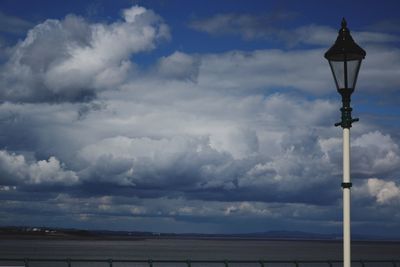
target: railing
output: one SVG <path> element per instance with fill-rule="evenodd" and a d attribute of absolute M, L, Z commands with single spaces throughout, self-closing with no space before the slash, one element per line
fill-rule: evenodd
<path fill-rule="evenodd" d="M 104 264 L 113 267 L 113 264 L 121 264 L 134 263 L 144 265 L 150 267 L 154 267 L 154 264 L 179 264 L 188 267 L 192 267 L 192 264 L 199 265 L 219 264 L 225 267 L 230 267 L 230 265 L 235 265 L 239 264 L 244 267 L 247 264 L 256 265 L 260 267 L 265 267 L 275 265 L 284 264 L 295 267 L 307 266 L 307 264 L 314 266 L 316 264 L 329 267 L 333 267 L 335 265 L 340 264 L 344 261 L 336 260 L 301 260 L 297 261 L 295 260 L 291 261 L 287 260 L 260 260 L 256 261 L 246 260 L 150 260 L 109 259 L 53 259 L 45 258 L 47 259 L 33 258 L 0 258 L 0 266 L 1 267 L 1 264 L 7 262 L 7 264 L 13 263 L 16 264 L 24 264 L 22 265 L 14 265 L 12 266 L 25 267 L 30 267 L 30 264 L 45 263 L 51 263 L 66 264 L 62 266 L 71 267 L 76 266 L 76 264 L 95 263 Z M 368 264 L 387 264 L 384 266 L 400 267 L 400 260 L 353 260 L 352 262 L 358 266 L 365 267 L 371 266 Z"/>

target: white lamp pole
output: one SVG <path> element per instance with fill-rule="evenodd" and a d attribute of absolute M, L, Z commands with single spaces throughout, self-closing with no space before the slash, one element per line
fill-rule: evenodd
<path fill-rule="evenodd" d="M 344 267 L 351 267 L 351 234 L 350 219 L 351 221 L 350 214 L 350 200 L 351 194 L 350 187 L 351 189 L 350 174 L 350 128 L 343 128 L 343 181 L 342 185 L 343 189 L 343 253 Z"/>
<path fill-rule="evenodd" d="M 336 86 L 338 91 L 342 97 L 341 122 L 334 124 L 343 128 L 343 179 L 342 183 L 343 193 L 343 267 L 351 267 L 351 238 L 350 215 L 350 205 L 351 187 L 352 185 L 350 175 L 350 130 L 352 123 L 358 121 L 358 119 L 353 119 L 351 115 L 352 109 L 350 106 L 351 99 L 351 95 L 354 91 L 359 71 L 361 65 L 361 61 L 365 58 L 366 52 L 354 42 L 346 23 L 345 19 L 343 18 L 337 39 L 334 45 L 325 53 L 325 57 L 329 62 L 335 81 Z"/>

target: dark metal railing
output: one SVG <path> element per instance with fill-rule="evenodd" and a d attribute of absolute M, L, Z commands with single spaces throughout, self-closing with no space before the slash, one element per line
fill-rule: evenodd
<path fill-rule="evenodd" d="M 256 261 L 248 260 L 150 260 L 141 260 L 119 259 L 61 259 L 37 258 L 0 258 L 0 265 L 5 262 L 9 263 L 12 262 L 16 264 L 24 264 L 16 266 L 29 267 L 31 263 L 65 263 L 65 267 L 72 267 L 78 263 L 100 263 L 108 265 L 109 267 L 113 267 L 113 264 L 122 263 L 131 263 L 144 264 L 150 267 L 154 267 L 153 264 L 183 264 L 187 267 L 192 267 L 192 264 L 220 264 L 225 267 L 229 267 L 232 264 L 250 264 L 257 265 L 260 267 L 266 267 L 271 264 L 286 264 L 295 267 L 308 266 L 304 264 L 320 264 L 328 267 L 332 267 L 336 264 L 342 263 L 344 261 L 336 260 L 291 260 L 260 260 Z M 352 262 L 358 264 L 358 266 L 366 267 L 370 264 L 388 264 L 385 266 L 400 267 L 400 260 L 353 260 Z"/>

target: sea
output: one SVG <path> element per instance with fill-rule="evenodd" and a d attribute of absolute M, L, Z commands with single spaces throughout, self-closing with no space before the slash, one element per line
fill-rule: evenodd
<path fill-rule="evenodd" d="M 109 259 L 120 260 L 153 260 L 151 267 L 188 267 L 188 263 L 161 263 L 157 260 L 197 260 L 222 261 L 218 263 L 191 263 L 189 267 L 227 267 L 223 260 L 228 260 L 228 267 L 262 267 L 261 263 L 229 263 L 229 260 L 238 261 L 265 261 L 264 267 L 308 266 L 312 267 L 327 266 L 342 266 L 341 263 L 328 262 L 328 260 L 342 260 L 342 245 L 340 241 L 275 240 L 218 239 L 152 239 L 128 240 L 40 240 L 35 239 L 29 240 L 14 240 L 0 239 L 0 261 L 0 266 L 26 266 L 23 261 L 13 261 L 1 259 L 21 259 L 25 258 L 37 260 L 44 259 L 94 259 L 105 260 Z M 386 241 L 360 241 L 352 243 L 352 260 L 365 260 L 366 262 L 356 262 L 351 266 L 376 267 L 395 266 L 400 267 L 400 242 Z M 57 267 L 61 266 L 68 267 L 126 267 L 130 266 L 149 267 L 150 263 L 146 262 L 140 263 L 114 262 L 78 262 L 72 261 L 70 266 L 67 262 L 28 261 L 29 267 Z M 368 262 L 372 260 L 398 260 L 397 266 L 392 262 L 382 263 Z M 279 261 L 277 260 L 294 261 L 288 263 L 268 263 L 268 261 Z M 324 261 L 319 263 L 304 263 L 300 261 Z"/>

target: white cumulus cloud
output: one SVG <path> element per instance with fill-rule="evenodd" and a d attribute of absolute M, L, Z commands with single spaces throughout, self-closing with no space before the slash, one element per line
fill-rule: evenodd
<path fill-rule="evenodd" d="M 389 203 L 393 201 L 400 201 L 400 188 L 395 182 L 391 181 L 387 181 L 375 178 L 369 178 L 366 184 L 369 194 L 372 196 L 376 198 L 377 203 L 381 204 L 385 204 Z"/>
<path fill-rule="evenodd" d="M 381 173 L 385 173 L 397 169 L 400 163 L 400 152 L 398 144 L 392 138 L 390 135 L 384 134 L 379 131 L 375 131 L 366 133 L 354 139 L 352 143 L 352 158 L 354 159 L 352 164 L 355 171 L 370 175 Z"/>
<path fill-rule="evenodd" d="M 66 170 L 62 163 L 55 157 L 51 157 L 47 160 L 43 160 L 31 162 L 26 161 L 25 156 L 7 152 L 8 151 L 2 150 L 0 152 L 0 171 L 1 175 L 0 180 L 1 183 L 11 185 L 26 184 L 30 185 L 49 184 L 58 184 L 71 185 L 79 182 L 79 178 L 75 172 Z"/>
<path fill-rule="evenodd" d="M 7 63 L 3 66 L 0 81 L 2 88 L 0 93 L 3 100 L 36 102 L 34 101 L 80 101 L 92 98 L 99 91 L 107 89 L 114 89 L 127 79 L 128 73 L 134 68 L 130 58 L 133 54 L 153 49 L 158 41 L 169 38 L 169 30 L 160 17 L 150 10 L 138 6 L 134 6 L 123 11 L 123 20 L 109 24 L 99 23 L 89 23 L 84 18 L 69 14 L 64 20 L 47 20 L 31 29 L 26 38 L 15 46 Z"/>

